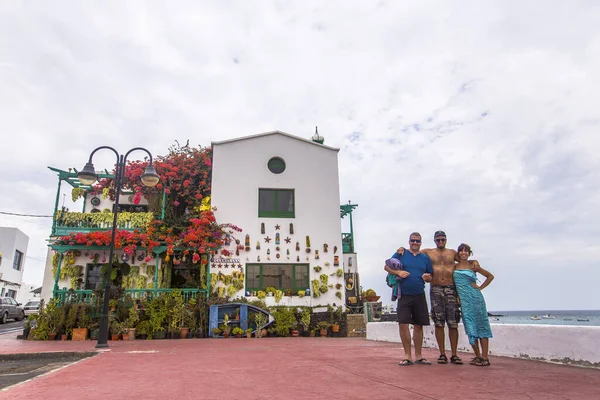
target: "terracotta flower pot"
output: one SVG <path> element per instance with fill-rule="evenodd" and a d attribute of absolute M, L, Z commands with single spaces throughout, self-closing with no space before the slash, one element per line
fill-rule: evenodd
<path fill-rule="evenodd" d="M 309 333 L 309 337 L 315 337 L 316 333 L 315 331 L 310 331 Z"/>
<path fill-rule="evenodd" d="M 61 341 L 65 341 L 67 340 L 67 336 L 66 334 L 62 334 L 61 337 Z"/>
<path fill-rule="evenodd" d="M 249 338 L 251 338 L 252 337 L 252 333 L 246 333 L 246 337 Z"/>
<path fill-rule="evenodd" d="M 50 341 L 51 340 L 55 340 L 57 335 L 58 334 L 52 333 L 48 335 Z"/>
<path fill-rule="evenodd" d="M 298 337 L 299 335 L 299 331 L 297 330 L 292 330 L 291 332 L 291 336 L 294 337 Z"/>
<path fill-rule="evenodd" d="M 189 328 L 185 327 L 181 327 L 183 328 L 180 328 L 180 338 L 182 339 L 187 338 L 187 336 L 189 332 Z"/>
<path fill-rule="evenodd" d="M 128 331 L 127 336 L 127 340 L 135 340 L 136 338 L 136 329 L 134 328 L 129 328 Z M 124 335 L 124 339 L 125 341 L 125 337 Z"/>
<path fill-rule="evenodd" d="M 242 336 L 242 334 L 237 334 L 236 333 L 235 338 L 241 338 Z"/>
<path fill-rule="evenodd" d="M 111 340 L 113 341 L 117 341 L 119 340 L 119 336 L 121 335 L 117 334 L 111 334 Z"/>
<path fill-rule="evenodd" d="M 320 336 L 322 337 L 326 337 L 328 332 L 327 329 L 320 329 Z"/>
<path fill-rule="evenodd" d="M 73 331 L 72 336 L 72 340 L 75 341 L 85 341 L 87 338 L 88 333 L 88 329 L 86 328 L 74 328 Z"/>
<path fill-rule="evenodd" d="M 339 332 L 339 325 L 335 324 L 336 325 L 332 325 L 332 332 L 336 333 Z"/>

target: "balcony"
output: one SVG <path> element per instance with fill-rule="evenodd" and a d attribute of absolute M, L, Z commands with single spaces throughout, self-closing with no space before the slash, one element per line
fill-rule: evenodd
<path fill-rule="evenodd" d="M 343 253 L 354 253 L 353 237 L 352 233 L 342 233 L 342 247 Z"/>
<path fill-rule="evenodd" d="M 57 211 L 52 229 L 52 236 L 64 236 L 73 233 L 99 231 L 112 229 L 113 219 L 113 212 L 108 212 L 86 213 Z M 154 219 L 154 214 L 150 212 L 119 212 L 117 219 L 117 228 L 121 230 L 138 230 L 146 228 Z"/>
<path fill-rule="evenodd" d="M 93 290 L 75 290 L 62 289 L 54 291 L 54 298 L 58 300 L 61 304 L 66 302 L 85 303 L 92 303 L 102 300 L 102 295 L 98 296 Z M 167 288 L 161 288 L 157 289 L 128 289 L 124 290 L 123 299 L 130 297 L 132 300 L 151 299 L 156 296 L 168 293 L 176 289 Z M 196 298 L 200 295 L 207 295 L 207 289 L 184 288 L 176 290 L 181 290 L 186 305 L 191 298 Z"/>

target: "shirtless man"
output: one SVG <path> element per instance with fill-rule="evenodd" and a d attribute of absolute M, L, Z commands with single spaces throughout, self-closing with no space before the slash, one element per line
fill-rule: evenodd
<path fill-rule="evenodd" d="M 440 354 L 437 362 L 441 364 L 447 364 L 448 360 L 445 353 L 445 334 L 444 329 L 446 323 L 448 326 L 448 334 L 450 341 L 452 354 L 450 361 L 454 364 L 464 364 L 457 354 L 458 340 L 458 324 L 460 320 L 460 305 L 458 299 L 458 295 L 454 284 L 453 275 L 457 253 L 455 250 L 446 248 L 446 234 L 442 231 L 437 231 L 434 235 L 434 240 L 437 248 L 432 249 L 422 249 L 421 252 L 425 253 L 431 260 L 433 269 L 432 282 L 430 286 L 430 290 L 431 312 L 435 327 L 435 334 Z M 404 252 L 404 248 L 398 248 L 398 253 L 402 255 Z"/>

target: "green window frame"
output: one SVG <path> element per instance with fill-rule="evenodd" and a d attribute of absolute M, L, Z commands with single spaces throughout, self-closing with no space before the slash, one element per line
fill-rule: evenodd
<path fill-rule="evenodd" d="M 258 211 L 258 216 L 265 218 L 295 218 L 295 189 L 290 189 L 259 188 Z"/>
<path fill-rule="evenodd" d="M 255 290 L 264 290 L 271 286 L 284 291 L 289 289 L 296 291 L 309 289 L 310 282 L 309 275 L 309 264 L 268 264 L 248 263 L 246 266 L 246 272 L 245 276 L 246 282 L 246 290 L 250 291 Z"/>

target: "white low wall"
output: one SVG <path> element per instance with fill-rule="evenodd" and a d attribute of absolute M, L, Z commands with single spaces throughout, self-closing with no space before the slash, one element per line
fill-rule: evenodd
<path fill-rule="evenodd" d="M 494 337 L 490 340 L 490 354 L 504 356 L 523 358 L 574 365 L 590 366 L 600 369 L 600 327 L 553 325 L 497 324 L 492 324 L 492 332 Z M 367 324 L 367 340 L 393 342 L 400 342 L 398 326 L 397 322 L 372 322 Z M 433 325 L 424 327 L 424 347 L 437 348 Z M 462 324 L 459 325 L 459 351 L 472 352 L 472 350 Z M 448 353 L 450 346 L 446 329 L 446 348 Z"/>

